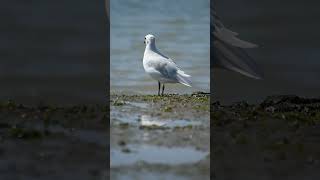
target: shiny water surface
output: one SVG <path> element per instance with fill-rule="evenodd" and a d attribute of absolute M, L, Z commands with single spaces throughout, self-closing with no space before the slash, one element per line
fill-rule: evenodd
<path fill-rule="evenodd" d="M 175 165 L 187 164 L 191 163 L 195 163 L 203 159 L 209 152 L 203 152 L 190 147 L 169 147 L 149 145 L 128 145 L 126 151 L 119 149 L 112 149 L 110 154 L 111 160 L 110 166 L 113 167 L 128 165 L 132 165 L 139 162 L 143 162 L 152 164 Z"/>
<path fill-rule="evenodd" d="M 145 35 L 150 33 L 156 36 L 157 47 L 161 52 L 174 60 L 184 71 L 192 76 L 193 88 L 189 88 L 182 85 L 167 85 L 166 92 L 172 93 L 188 93 L 196 91 L 209 91 L 210 74 L 209 63 L 209 52 L 210 44 L 209 25 L 210 21 L 209 12 L 209 0 L 200 0 L 196 1 L 190 0 L 166 1 L 167 0 L 149 2 L 141 0 L 132 1 L 128 0 L 111 0 L 110 4 L 111 6 L 111 50 L 110 74 L 111 78 L 111 92 L 118 93 L 136 94 L 157 93 L 158 83 L 143 71 L 142 60 L 145 47 L 143 41 Z"/>

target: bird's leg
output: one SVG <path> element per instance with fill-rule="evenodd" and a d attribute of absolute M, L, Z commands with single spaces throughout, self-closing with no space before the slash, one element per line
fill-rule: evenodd
<path fill-rule="evenodd" d="M 162 89 L 162 97 L 164 94 L 165 84 L 163 84 Z"/>
<path fill-rule="evenodd" d="M 160 96 L 160 91 L 161 85 L 159 81 L 158 82 L 158 96 Z"/>

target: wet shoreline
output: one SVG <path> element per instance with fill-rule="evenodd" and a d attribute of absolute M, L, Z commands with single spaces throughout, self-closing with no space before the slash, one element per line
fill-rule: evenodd
<path fill-rule="evenodd" d="M 63 177 L 82 179 L 106 179 L 109 175 L 115 179 L 128 179 L 129 177 L 159 179 L 163 177 L 174 179 L 205 179 L 209 177 L 210 167 L 210 148 L 214 161 L 211 165 L 217 179 L 231 178 L 244 179 L 248 177 L 258 177 L 280 179 L 288 177 L 292 179 L 311 178 L 320 178 L 317 174 L 311 173 L 320 167 L 320 148 L 318 144 L 320 136 L 319 132 L 320 124 L 320 99 L 314 98 L 303 98 L 296 96 L 273 96 L 267 98 L 259 104 L 249 104 L 245 102 L 240 102 L 229 105 L 223 105 L 215 101 L 210 104 L 209 94 L 201 94 L 156 96 L 152 95 L 110 95 L 110 140 L 108 134 L 108 121 L 109 117 L 108 106 L 83 105 L 66 107 L 44 106 L 25 106 L 9 101 L 0 103 L 0 155 L 2 159 L 0 163 L 1 179 L 17 179 L 21 178 L 48 179 Z M 107 148 L 110 143 L 111 174 L 107 171 L 108 155 Z M 212 143 L 210 147 L 210 123 L 212 123 L 211 132 Z M 227 168 L 229 173 L 225 173 Z M 210 114 L 210 105 L 212 110 Z"/>
<path fill-rule="evenodd" d="M 210 121 L 209 116 L 210 104 L 210 96 L 207 94 L 195 93 L 191 95 L 179 95 L 171 94 L 163 96 L 151 95 L 111 95 L 111 100 L 110 143 L 111 151 L 110 155 L 111 161 L 111 179 L 129 179 L 134 176 L 137 179 L 209 179 L 210 167 Z"/>
<path fill-rule="evenodd" d="M 108 132 L 107 124 L 108 118 L 105 106 L 89 106 L 85 105 L 62 107 L 58 107 L 50 105 L 32 106 L 27 106 L 10 101 L 0 103 L 0 139 L 1 143 L 0 148 L 0 179 L 43 179 L 47 180 L 63 178 L 72 179 L 107 179 L 108 174 L 107 171 L 108 160 L 107 156 Z"/>

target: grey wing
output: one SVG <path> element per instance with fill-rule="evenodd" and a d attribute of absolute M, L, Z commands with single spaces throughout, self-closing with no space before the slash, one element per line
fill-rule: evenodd
<path fill-rule="evenodd" d="M 159 58 L 163 58 L 164 61 L 167 61 L 174 64 L 175 67 L 180 70 L 180 69 L 176 63 L 170 58 L 162 54 L 160 51 L 156 50 L 157 54 L 158 54 Z"/>
<path fill-rule="evenodd" d="M 155 61 L 151 61 L 150 63 L 154 63 L 154 64 L 153 65 L 154 69 L 161 73 L 162 76 L 168 79 L 171 79 L 175 77 L 178 69 L 179 69 L 173 61 L 172 62 L 167 60 L 168 59 L 158 59 Z M 156 62 L 155 64 L 154 62 Z"/>
<path fill-rule="evenodd" d="M 260 79 L 262 78 L 262 74 L 258 67 L 251 57 L 245 52 L 244 48 L 253 48 L 258 46 L 254 44 L 249 42 L 247 42 L 235 37 L 239 34 L 226 28 L 221 21 L 214 11 L 213 11 L 211 15 L 213 19 L 213 23 L 211 25 L 213 29 L 213 43 L 214 50 L 212 54 L 213 62 L 214 67 L 218 67 L 226 69 L 237 72 L 252 78 Z"/>

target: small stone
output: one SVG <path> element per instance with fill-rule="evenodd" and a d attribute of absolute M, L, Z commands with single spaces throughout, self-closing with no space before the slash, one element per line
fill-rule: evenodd
<path fill-rule="evenodd" d="M 126 144 L 126 142 L 121 140 L 120 142 L 119 140 L 118 144 L 121 146 L 125 146 Z"/>

